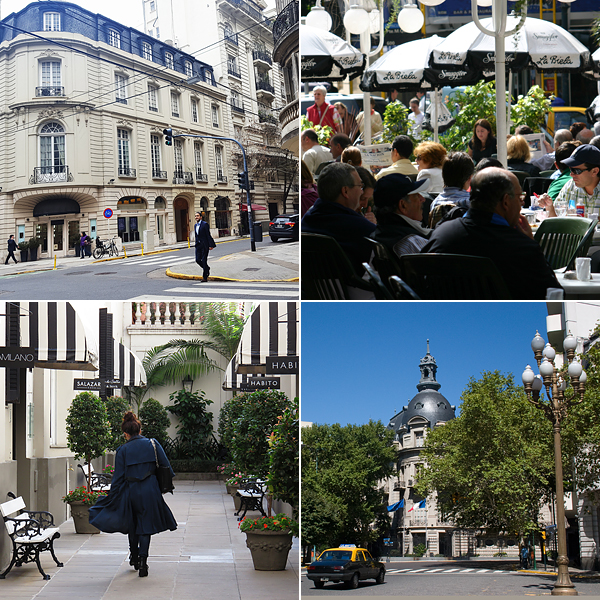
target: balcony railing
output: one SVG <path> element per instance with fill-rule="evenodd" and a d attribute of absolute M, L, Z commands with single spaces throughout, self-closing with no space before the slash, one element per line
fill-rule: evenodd
<path fill-rule="evenodd" d="M 241 74 L 231 67 L 228 67 L 228 74 L 233 76 L 239 79 L 241 79 Z"/>
<path fill-rule="evenodd" d="M 136 169 L 134 169 L 127 167 L 119 167 L 118 172 L 118 176 L 123 177 L 136 178 Z"/>
<path fill-rule="evenodd" d="M 36 87 L 36 97 L 53 96 L 64 96 L 64 87 L 60 86 L 44 86 L 42 87 Z"/>
<path fill-rule="evenodd" d="M 275 91 L 274 87 L 267 81 L 264 81 L 259 79 L 258 81 L 257 79 L 256 85 L 257 91 L 261 90 L 266 91 L 274 95 Z"/>
<path fill-rule="evenodd" d="M 154 112 L 158 112 L 158 108 L 154 106 L 149 106 L 149 110 Z"/>
<path fill-rule="evenodd" d="M 168 179 L 167 172 L 168 171 L 165 171 L 153 169 L 152 172 L 152 178 L 155 179 L 164 179 L 164 180 Z"/>
<path fill-rule="evenodd" d="M 116 97 L 116 102 L 119 103 L 127 104 L 127 99 L 125 98 Z"/>
<path fill-rule="evenodd" d="M 278 125 L 279 121 L 277 117 L 273 114 L 272 113 L 259 110 L 258 112 L 259 118 L 259 122 L 262 123 L 269 123 L 274 125 Z"/>
<path fill-rule="evenodd" d="M 68 166 L 59 166 L 35 167 L 33 173 L 29 181 L 30 184 L 69 182 L 73 181 L 73 177 L 69 170 Z"/>
<path fill-rule="evenodd" d="M 238 34 L 236 33 L 237 34 L 232 34 L 227 36 L 224 38 L 226 42 L 236 46 L 238 46 Z"/>
<path fill-rule="evenodd" d="M 260 50 L 253 50 L 252 54 L 253 56 L 253 61 L 261 61 L 270 65 L 272 65 L 272 58 L 270 54 L 264 51 Z"/>
<path fill-rule="evenodd" d="M 244 108 L 239 106 L 238 106 L 232 102 L 231 105 L 232 110 L 239 113 L 244 114 L 245 112 Z"/>
<path fill-rule="evenodd" d="M 173 184 L 184 184 L 193 185 L 194 183 L 193 175 L 191 172 L 187 172 L 176 170 L 173 177 Z"/>
<path fill-rule="evenodd" d="M 296 0 L 291 0 L 278 15 L 272 27 L 274 44 L 273 55 L 277 61 L 277 48 L 280 44 L 294 28 L 298 28 L 299 18 L 299 2 Z"/>
<path fill-rule="evenodd" d="M 264 19 L 260 10 L 258 10 L 258 6 L 253 3 L 248 2 L 244 0 L 228 0 L 229 3 L 236 6 L 247 14 L 254 18 L 256 20 L 262 23 L 266 19 Z M 254 8 L 255 5 L 257 8 Z"/>
<path fill-rule="evenodd" d="M 227 183 L 227 177 L 222 174 L 221 172 L 217 172 L 217 182 L 222 183 Z"/>
<path fill-rule="evenodd" d="M 197 169 L 196 172 L 196 181 L 204 182 L 208 182 L 208 175 L 204 173 L 199 169 Z"/>

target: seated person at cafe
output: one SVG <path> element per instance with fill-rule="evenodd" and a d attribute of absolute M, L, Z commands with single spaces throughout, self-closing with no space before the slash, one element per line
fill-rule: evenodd
<path fill-rule="evenodd" d="M 540 169 L 531 163 L 531 152 L 526 139 L 520 135 L 514 135 L 507 142 L 507 165 L 509 170 L 514 171 L 523 171 L 528 173 L 532 177 L 538 177 L 540 173 Z"/>
<path fill-rule="evenodd" d="M 439 221 L 455 207 L 459 207 L 463 209 L 462 214 L 469 208 L 469 201 L 470 195 L 469 190 L 471 178 L 474 172 L 475 168 L 472 160 L 467 153 L 458 151 L 449 153 L 442 167 L 442 175 L 444 183 L 444 189 L 431 204 L 429 216 L 429 226 L 433 228 L 437 225 Z"/>
<path fill-rule="evenodd" d="M 332 157 L 332 160 L 320 164 L 315 171 L 315 176 L 318 178 L 325 166 L 333 162 L 341 162 L 341 156 L 344 150 L 351 145 L 351 140 L 347 135 L 340 133 L 331 137 L 329 141 L 329 146 Z"/>
<path fill-rule="evenodd" d="M 319 196 L 314 205 L 306 212 L 301 222 L 301 232 L 306 233 L 314 233 L 333 237 L 340 245 L 347 255 L 354 268 L 359 276 L 363 273 L 362 263 L 370 260 L 372 250 L 369 242 L 364 240 L 375 230 L 376 226 L 357 212 L 363 190 L 363 184 L 359 175 L 355 168 L 345 163 L 331 163 L 324 168 L 319 177 L 317 184 L 317 188 Z"/>
<path fill-rule="evenodd" d="M 559 177 L 554 180 L 550 186 L 547 193 L 554 201 L 562 189 L 571 179 L 570 170 L 562 161 L 571 156 L 580 144 L 581 143 L 574 141 L 562 143 L 555 151 L 555 164 L 560 174 Z"/>
<path fill-rule="evenodd" d="M 374 190 L 376 186 L 376 180 L 372 173 L 364 167 L 360 166 L 359 167 L 355 167 L 363 183 L 363 191 L 359 201 L 359 205 L 357 212 L 373 223 L 377 224 L 376 218 L 373 209 L 374 204 L 373 199 Z"/>
<path fill-rule="evenodd" d="M 548 288 L 561 288 L 538 243 L 533 240 L 533 234 L 525 218 L 520 216 L 522 192 L 517 177 L 507 170 L 491 167 L 478 172 L 471 179 L 470 209 L 464 217 L 440 224 L 431 234 L 430 240 L 421 252 L 459 254 L 491 258 L 504 279 L 513 299 L 545 299 Z"/>
<path fill-rule="evenodd" d="M 392 166 L 381 169 L 375 176 L 377 180 L 387 175 L 394 173 L 398 173 L 404 175 L 417 175 L 417 170 L 409 159 L 413 151 L 414 147 L 412 140 L 407 135 L 399 135 L 394 140 L 392 144 L 391 154 Z"/>
<path fill-rule="evenodd" d="M 321 163 L 328 162 L 334 159 L 328 148 L 320 145 L 315 130 L 311 129 L 307 129 L 302 132 L 301 137 L 302 159 L 312 174 L 314 174 Z"/>
<path fill-rule="evenodd" d="M 426 191 L 430 184 L 430 179 L 425 179 L 414 182 L 404 175 L 398 174 L 391 174 L 378 181 L 374 191 L 375 213 L 377 220 L 377 227 L 370 237 L 382 244 L 390 251 L 398 255 L 413 253 L 418 253 L 425 244 L 432 230 L 422 227 L 424 197 L 420 194 Z"/>
<path fill-rule="evenodd" d="M 571 133 L 568 129 L 560 129 L 555 133 L 554 140 L 554 149 L 550 148 L 546 141 L 544 140 L 548 153 L 543 155 L 539 158 L 531 161 L 531 164 L 538 167 L 542 171 L 550 170 L 554 168 L 555 158 L 555 152 L 562 143 L 570 141 L 574 139 Z"/>

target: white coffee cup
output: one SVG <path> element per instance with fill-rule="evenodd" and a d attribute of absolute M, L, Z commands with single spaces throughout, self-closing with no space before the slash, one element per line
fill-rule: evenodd
<path fill-rule="evenodd" d="M 587 257 L 577 257 L 576 260 L 576 269 L 577 279 L 581 281 L 591 281 L 591 258 Z"/>

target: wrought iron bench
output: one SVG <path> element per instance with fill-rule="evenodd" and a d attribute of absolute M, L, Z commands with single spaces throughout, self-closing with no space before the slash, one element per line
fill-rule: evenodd
<path fill-rule="evenodd" d="M 90 483 L 90 489 L 93 491 L 102 491 L 109 492 L 111 485 L 112 475 L 96 472 L 93 471 L 93 465 L 92 467 Z M 86 469 L 87 465 L 86 463 L 85 467 L 78 463 L 78 466 L 82 471 L 84 475 L 84 479 L 87 481 L 88 477 L 88 473 Z"/>
<path fill-rule="evenodd" d="M 241 487 L 235 494 L 241 498 L 239 510 L 235 514 L 237 517 L 243 509 L 242 515 L 238 517 L 239 522 L 244 518 L 248 510 L 255 511 L 259 511 L 264 517 L 267 514 L 263 505 L 266 504 L 266 495 L 267 489 L 266 482 L 254 478 L 252 479 L 246 479 L 241 482 Z"/>
<path fill-rule="evenodd" d="M 0 575 L 0 579 L 4 579 L 14 566 L 19 567 L 26 563 L 35 562 L 44 580 L 49 580 L 50 576 L 43 571 L 40 561 L 40 553 L 44 551 L 50 551 L 51 555 L 58 567 L 62 567 L 63 563 L 59 562 L 54 551 L 53 541 L 60 537 L 59 528 L 54 526 L 54 519 L 51 513 L 44 511 L 27 511 L 22 497 L 15 498 L 13 494 L 9 493 L 10 501 L 0 504 L 0 508 L 8 534 L 13 544 L 13 553 L 11 561 L 7 569 Z"/>

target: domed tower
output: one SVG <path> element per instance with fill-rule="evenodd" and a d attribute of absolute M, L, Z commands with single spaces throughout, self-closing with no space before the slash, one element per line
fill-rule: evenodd
<path fill-rule="evenodd" d="M 397 476 L 389 486 L 389 505 L 404 500 L 404 506 L 395 512 L 392 526 L 396 533 L 396 542 L 403 555 L 413 551 L 418 544 L 426 544 L 427 555 L 446 554 L 451 555 L 451 541 L 449 533 L 453 525 L 443 523 L 438 516 L 435 499 L 418 496 L 413 489 L 417 464 L 421 462 L 420 454 L 428 430 L 443 425 L 455 417 L 455 409 L 439 391 L 441 384 L 436 380 L 437 364 L 429 349 L 429 340 L 427 340 L 427 352 L 420 362 L 421 379 L 417 385 L 418 392 L 407 405 L 391 419 L 388 427 L 396 432 L 396 446 L 398 450 Z"/>

